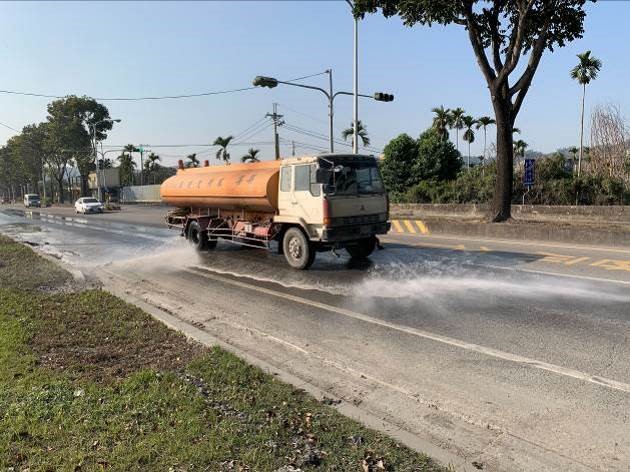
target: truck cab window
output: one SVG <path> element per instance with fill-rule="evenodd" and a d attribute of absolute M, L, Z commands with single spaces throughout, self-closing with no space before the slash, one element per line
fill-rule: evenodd
<path fill-rule="evenodd" d="M 317 174 L 318 165 L 314 164 L 310 166 L 310 191 L 311 195 L 316 196 L 320 196 L 321 192 L 321 184 L 317 183 L 316 172 Z"/>
<path fill-rule="evenodd" d="M 283 192 L 287 192 L 291 190 L 291 166 L 281 167 L 281 181 L 280 190 Z"/>
<path fill-rule="evenodd" d="M 294 191 L 310 191 L 310 166 L 306 165 L 301 165 L 299 166 L 295 166 L 295 174 Z"/>

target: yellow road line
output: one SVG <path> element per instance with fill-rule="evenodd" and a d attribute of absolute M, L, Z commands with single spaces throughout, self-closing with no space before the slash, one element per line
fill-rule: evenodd
<path fill-rule="evenodd" d="M 393 220 L 391 221 L 393 228 L 394 226 L 395 231 L 399 233 L 403 233 L 404 231 L 399 221 L 400 220 Z"/>
<path fill-rule="evenodd" d="M 615 270 L 630 271 L 630 260 L 621 260 L 603 259 L 590 264 L 591 266 L 600 267 L 606 270 Z"/>
<path fill-rule="evenodd" d="M 405 226 L 408 230 L 408 232 L 416 234 L 417 233 L 415 229 L 409 220 L 403 220 L 403 222 Z"/>
<path fill-rule="evenodd" d="M 589 257 L 578 257 L 574 259 L 565 263 L 565 265 L 572 265 L 580 263 L 590 259 Z"/>

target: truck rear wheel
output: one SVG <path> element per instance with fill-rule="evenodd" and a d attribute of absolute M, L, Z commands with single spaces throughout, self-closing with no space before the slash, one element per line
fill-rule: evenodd
<path fill-rule="evenodd" d="M 198 251 L 202 251 L 215 248 L 217 243 L 216 239 L 209 240 L 206 232 L 201 230 L 200 224 L 196 221 L 192 221 L 188 227 L 187 235 L 187 239 Z"/>
<path fill-rule="evenodd" d="M 346 249 L 350 255 L 352 259 L 365 259 L 371 255 L 374 250 L 376 246 L 376 236 L 371 236 L 371 237 L 358 240 L 355 245 L 347 246 Z"/>
<path fill-rule="evenodd" d="M 282 245 L 284 254 L 287 261 L 291 267 L 301 270 L 306 269 L 311 266 L 314 261 L 316 252 L 314 248 L 309 241 L 303 231 L 295 227 L 287 230 L 284 236 Z"/>

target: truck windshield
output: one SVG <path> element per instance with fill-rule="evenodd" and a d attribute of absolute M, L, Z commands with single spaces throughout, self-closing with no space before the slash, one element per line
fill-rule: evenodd
<path fill-rule="evenodd" d="M 355 164 L 343 164 L 341 169 L 335 174 L 333 179 L 332 175 L 329 184 L 335 186 L 335 194 L 340 195 L 351 195 L 374 194 L 384 193 L 384 189 L 379 170 L 375 163 L 359 163 Z"/>

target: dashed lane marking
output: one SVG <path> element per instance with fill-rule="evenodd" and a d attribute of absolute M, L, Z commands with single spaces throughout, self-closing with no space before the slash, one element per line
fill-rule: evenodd
<path fill-rule="evenodd" d="M 449 345 L 488 356 L 542 370 L 583 381 L 607 388 L 630 393 L 630 384 L 594 375 L 574 369 L 561 366 L 503 351 L 460 340 L 418 329 L 398 325 L 360 313 L 308 299 L 263 287 L 249 284 L 213 274 L 206 268 L 197 267 L 186 269 L 186 271 L 218 282 L 280 298 L 358 320 L 418 337 Z"/>

